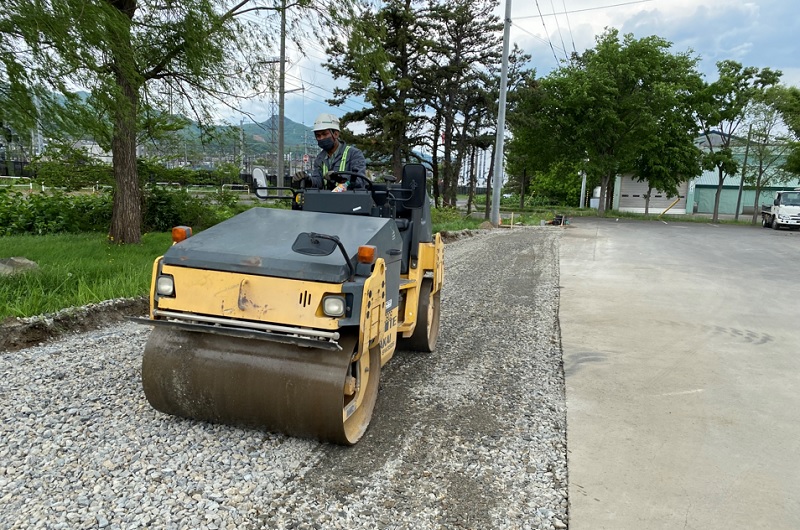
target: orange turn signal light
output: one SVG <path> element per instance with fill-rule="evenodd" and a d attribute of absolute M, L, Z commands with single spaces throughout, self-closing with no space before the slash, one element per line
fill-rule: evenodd
<path fill-rule="evenodd" d="M 363 245 L 358 247 L 358 262 L 365 264 L 371 264 L 375 262 L 377 250 L 376 246 L 370 245 Z"/>
<path fill-rule="evenodd" d="M 173 244 L 178 243 L 192 236 L 192 231 L 191 227 L 187 226 L 178 226 L 172 228 L 172 238 Z"/>

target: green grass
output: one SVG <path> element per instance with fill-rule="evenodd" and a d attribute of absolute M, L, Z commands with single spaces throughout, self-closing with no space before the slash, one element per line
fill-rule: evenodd
<path fill-rule="evenodd" d="M 150 233 L 143 236 L 141 245 L 114 245 L 107 242 L 105 234 L 88 234 L 67 234 L 36 236 L 29 235 L 0 237 L 0 257 L 21 256 L 39 263 L 38 269 L 8 276 L 0 276 L 0 320 L 10 317 L 23 317 L 54 312 L 68 307 L 79 306 L 115 298 L 144 296 L 148 294 L 153 260 L 164 252 L 171 244 L 171 233 Z"/>

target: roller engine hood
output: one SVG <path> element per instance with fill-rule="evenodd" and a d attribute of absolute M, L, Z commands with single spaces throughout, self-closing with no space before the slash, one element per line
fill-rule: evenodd
<path fill-rule="evenodd" d="M 168 265 L 328 283 L 343 283 L 351 273 L 339 248 L 326 256 L 312 256 L 295 252 L 291 248 L 301 233 L 317 233 L 338 237 L 353 263 L 356 262 L 358 246 L 373 245 L 378 248 L 377 257 L 385 260 L 387 264 L 400 260 L 401 238 L 394 220 L 360 215 L 348 215 L 263 208 L 253 208 L 199 233 L 173 246 L 164 254 L 163 263 Z"/>

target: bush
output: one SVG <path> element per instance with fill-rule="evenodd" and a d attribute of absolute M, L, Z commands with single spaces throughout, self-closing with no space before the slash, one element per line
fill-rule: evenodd
<path fill-rule="evenodd" d="M 110 193 L 71 196 L 62 192 L 25 194 L 7 189 L 0 189 L 0 235 L 31 234 L 44 234 L 69 232 L 73 233 L 95 231 L 106 231 L 110 223 L 112 207 L 112 197 Z"/>
<path fill-rule="evenodd" d="M 113 193 L 109 191 L 90 194 L 68 194 L 61 191 L 27 194 L 0 187 L 0 236 L 26 234 L 40 235 L 62 233 L 107 232 L 110 226 L 113 208 Z M 239 204 L 235 193 L 221 191 L 201 197 L 194 197 L 184 190 L 176 190 L 155 186 L 145 189 L 143 199 L 143 232 L 165 232 L 178 225 L 190 225 L 196 230 L 205 229 L 243 211 L 250 206 Z"/>
<path fill-rule="evenodd" d="M 188 225 L 199 231 L 214 225 L 242 211 L 248 207 L 239 206 L 237 196 L 229 192 L 219 192 L 200 197 L 194 197 L 186 191 L 181 189 L 170 189 L 158 186 L 154 186 L 147 189 L 144 196 L 145 201 L 143 223 L 143 232 L 155 231 L 159 232 L 168 231 L 173 227 L 179 225 Z"/>

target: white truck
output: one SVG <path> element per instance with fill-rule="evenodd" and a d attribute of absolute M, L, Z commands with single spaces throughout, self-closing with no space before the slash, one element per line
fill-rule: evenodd
<path fill-rule="evenodd" d="M 782 227 L 793 229 L 800 228 L 800 188 L 790 191 L 777 191 L 772 205 L 762 205 L 762 226 L 766 228 L 770 227 L 776 230 Z"/>

